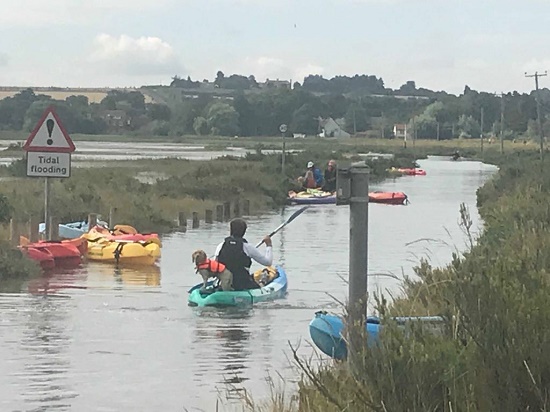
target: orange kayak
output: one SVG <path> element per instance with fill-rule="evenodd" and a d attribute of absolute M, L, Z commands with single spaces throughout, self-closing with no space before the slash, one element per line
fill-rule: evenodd
<path fill-rule="evenodd" d="M 379 191 L 375 192 L 369 192 L 369 203 L 379 203 L 397 205 L 405 204 L 409 200 L 406 194 L 402 192 L 382 192 Z"/>

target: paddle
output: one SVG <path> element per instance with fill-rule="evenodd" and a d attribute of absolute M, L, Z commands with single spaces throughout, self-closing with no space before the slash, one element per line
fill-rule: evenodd
<path fill-rule="evenodd" d="M 307 209 L 309 208 L 309 206 L 305 206 L 295 212 L 283 223 L 272 232 L 268 235 L 271 237 L 275 235 L 278 232 L 284 227 L 294 220 L 297 217 L 301 214 Z M 256 245 L 256 249 L 264 243 L 263 239 L 261 242 Z"/>
<path fill-rule="evenodd" d="M 277 233 L 284 227 L 294 220 L 297 217 L 301 214 L 307 209 L 309 208 L 309 206 L 305 206 L 293 213 L 288 219 L 269 234 L 270 237 L 274 236 Z M 190 289 L 189 288 L 188 293 L 190 293 L 194 290 L 199 289 L 204 285 L 201 283 L 194 286 Z M 256 249 L 264 243 L 263 239 L 261 242 L 256 245 Z M 208 281 L 207 286 L 213 283 L 213 281 Z"/>

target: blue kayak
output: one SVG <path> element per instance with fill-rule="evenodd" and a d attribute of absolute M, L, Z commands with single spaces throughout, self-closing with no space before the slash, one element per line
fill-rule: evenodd
<path fill-rule="evenodd" d="M 339 360 L 347 358 L 347 346 L 343 335 L 344 331 L 344 319 L 340 316 L 329 314 L 323 311 L 315 312 L 315 316 L 309 325 L 310 335 L 313 341 L 320 350 L 327 355 Z M 392 317 L 399 327 L 405 327 L 408 323 L 421 322 L 427 330 L 438 335 L 444 333 L 445 323 L 445 319 L 440 316 L 402 316 L 398 317 Z M 365 326 L 368 340 L 367 346 L 372 347 L 378 343 L 383 326 L 381 325 L 378 317 L 373 316 L 367 318 Z"/>
<path fill-rule="evenodd" d="M 208 306 L 241 306 L 252 305 L 255 303 L 270 301 L 286 297 L 288 282 L 285 270 L 280 266 L 275 266 L 276 276 L 271 281 L 261 288 L 241 291 L 226 291 L 216 290 L 212 282 L 208 283 L 206 289 L 202 290 L 202 284 L 198 284 L 189 290 L 188 301 L 189 306 L 197 306 L 201 307 Z"/>
<path fill-rule="evenodd" d="M 336 315 L 332 315 L 322 311 L 315 313 L 314 319 L 309 323 L 310 336 L 317 347 L 325 354 L 336 359 L 345 359 L 347 355 L 347 349 L 345 340 L 343 335 L 344 325 L 344 321 L 342 317 Z M 377 317 L 368 317 L 366 324 L 366 330 L 369 338 L 369 346 L 377 342 L 381 326 Z"/>
<path fill-rule="evenodd" d="M 79 222 L 74 222 L 62 224 L 60 223 L 58 227 L 59 229 L 59 238 L 71 239 L 78 238 L 89 231 L 88 222 L 86 221 L 81 221 Z M 39 234 L 45 234 L 45 223 L 39 223 Z M 102 225 L 106 227 L 109 225 L 105 222 L 98 220 L 98 224 Z"/>

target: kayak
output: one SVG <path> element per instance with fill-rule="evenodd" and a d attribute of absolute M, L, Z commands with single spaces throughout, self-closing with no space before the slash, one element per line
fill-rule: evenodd
<path fill-rule="evenodd" d="M 315 316 L 309 325 L 310 336 L 317 347 L 325 354 L 335 359 L 345 359 L 347 355 L 347 348 L 344 336 L 344 322 L 342 317 L 321 311 L 315 313 Z M 374 317 L 367 317 L 366 330 L 368 338 L 374 338 L 369 341 L 369 346 L 373 345 L 378 342 L 379 331 L 381 327 L 378 318 Z"/>
<path fill-rule="evenodd" d="M 52 268 L 52 260 L 55 267 L 78 267 L 81 263 L 81 253 L 77 246 L 73 244 L 60 241 L 39 241 L 32 243 L 26 243 L 19 246 L 20 250 L 30 258 L 37 261 L 43 269 L 48 269 Z"/>
<path fill-rule="evenodd" d="M 59 237 L 63 239 L 72 239 L 77 238 L 84 234 L 88 232 L 89 228 L 87 221 L 79 221 L 81 222 L 61 223 L 58 225 L 58 229 Z M 45 223 L 39 223 L 39 233 L 45 236 Z M 98 224 L 102 224 L 107 225 L 107 222 L 98 221 Z"/>
<path fill-rule="evenodd" d="M 399 205 L 404 204 L 408 201 L 408 197 L 405 193 L 401 192 L 384 192 L 378 191 L 374 192 L 369 192 L 369 203 L 379 203 L 384 204 Z"/>
<path fill-rule="evenodd" d="M 287 199 L 290 204 L 336 204 L 336 194 L 333 192 L 326 192 L 321 190 L 315 189 L 308 189 L 305 191 L 299 192 L 289 191 Z"/>
<path fill-rule="evenodd" d="M 312 320 L 309 325 L 310 336 L 317 347 L 324 353 L 332 358 L 341 360 L 346 358 L 347 354 L 347 348 L 344 333 L 344 319 L 340 316 L 329 314 L 323 311 L 318 311 Z M 445 327 L 445 321 L 443 317 L 439 316 L 400 316 L 391 318 L 401 328 L 405 328 L 407 324 L 415 322 L 422 322 L 426 330 L 436 335 L 443 335 Z M 383 327 L 378 317 L 374 316 L 367 317 L 365 327 L 367 335 L 367 347 L 373 347 L 379 343 L 381 334 Z"/>
<path fill-rule="evenodd" d="M 406 175 L 414 176 L 421 175 L 426 175 L 426 171 L 422 169 L 418 168 L 400 168 L 399 167 L 398 172 L 402 173 Z"/>
<path fill-rule="evenodd" d="M 242 306 L 251 305 L 255 303 L 275 300 L 285 298 L 288 284 L 286 272 L 281 266 L 277 265 L 278 266 L 261 269 L 254 273 L 254 278 L 261 283 L 262 277 L 269 276 L 269 278 L 261 288 L 241 291 L 226 291 L 216 290 L 212 282 L 208 283 L 205 291 L 201 291 L 202 283 L 195 286 L 189 290 L 188 301 L 188 306 L 197 306 L 201 307 L 208 306 Z"/>
<path fill-rule="evenodd" d="M 297 193 L 290 191 L 288 199 L 290 204 L 336 204 L 336 194 L 327 192 L 301 192 Z M 398 205 L 405 204 L 408 200 L 408 196 L 402 192 L 384 192 L 377 191 L 369 193 L 369 203 L 376 203 Z"/>

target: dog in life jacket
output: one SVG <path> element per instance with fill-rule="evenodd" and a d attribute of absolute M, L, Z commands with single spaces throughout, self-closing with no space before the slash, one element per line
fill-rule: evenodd
<path fill-rule="evenodd" d="M 213 277 L 218 279 L 220 288 L 224 291 L 228 291 L 233 290 L 232 284 L 233 278 L 232 274 L 225 266 L 225 265 L 215 260 L 209 259 L 203 250 L 197 250 L 192 253 L 192 260 L 195 265 L 196 272 L 202 276 L 203 280 L 203 287 L 206 287 L 207 281 L 208 279 Z"/>

